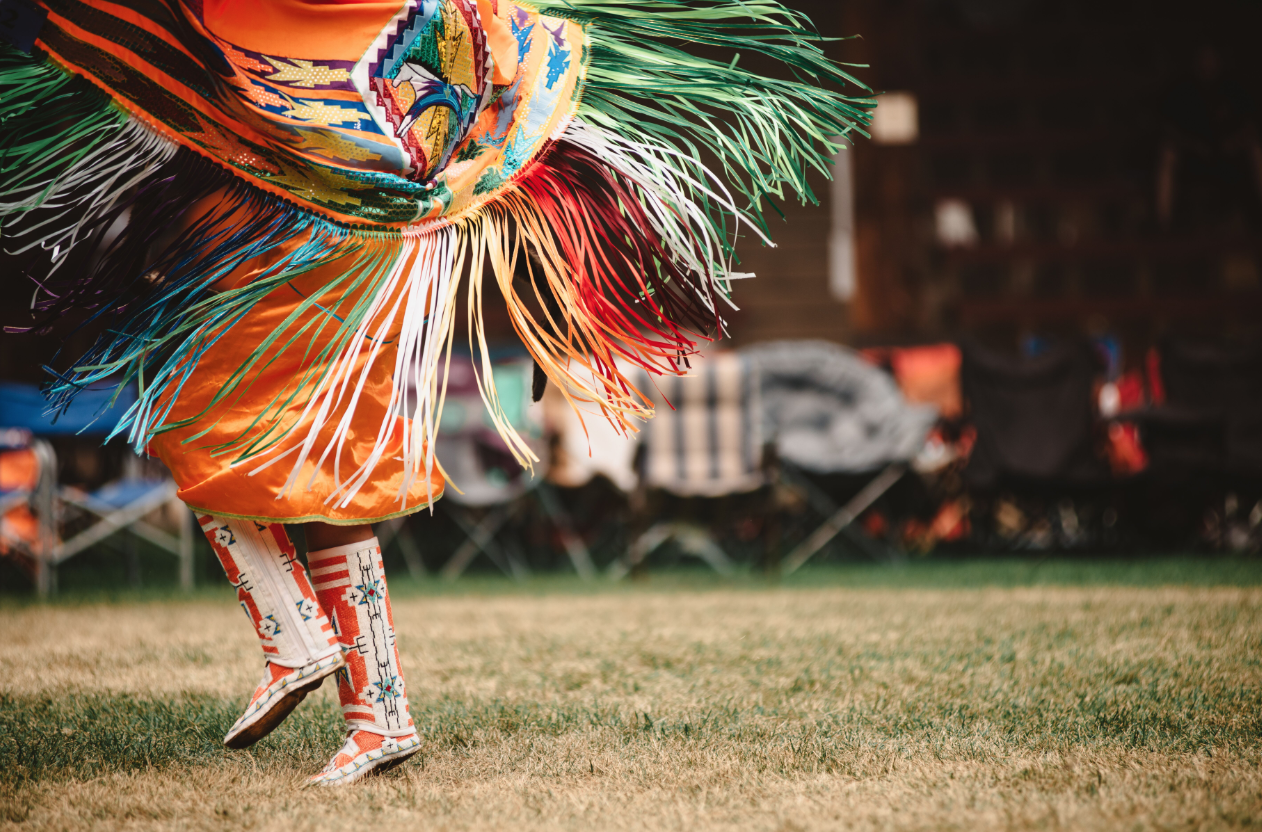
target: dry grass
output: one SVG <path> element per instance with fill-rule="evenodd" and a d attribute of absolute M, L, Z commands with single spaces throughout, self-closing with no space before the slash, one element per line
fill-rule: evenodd
<path fill-rule="evenodd" d="M 1262 824 L 1262 589 L 1246 587 L 1093 587 L 965 588 L 826 588 L 428 597 L 400 592 L 394 605 L 414 715 L 426 738 L 422 758 L 358 788 L 312 794 L 296 788 L 340 742 L 332 686 L 307 700 L 282 729 L 250 752 L 226 752 L 217 743 L 257 678 L 259 655 L 250 630 L 228 595 L 199 596 L 195 601 L 0 607 L 0 829 L 170 828 L 343 829 L 399 824 L 416 829 L 814 830 L 819 829 L 1242 829 Z"/>

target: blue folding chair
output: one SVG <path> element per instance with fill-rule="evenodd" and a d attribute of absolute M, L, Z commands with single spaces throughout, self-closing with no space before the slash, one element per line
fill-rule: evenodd
<path fill-rule="evenodd" d="M 46 437 L 80 435 L 104 436 L 136 399 L 135 389 L 126 388 L 111 405 L 114 390 L 84 390 L 54 422 L 43 394 L 33 385 L 0 381 L 0 436 L 29 437 L 27 441 L 39 460 L 40 474 L 38 487 L 0 496 L 0 515 L 25 502 L 38 519 L 40 531 L 37 541 L 21 539 L 0 529 L 5 548 L 18 552 L 33 563 L 37 590 L 42 596 L 56 591 L 56 568 L 62 563 L 115 534 L 127 531 L 174 555 L 179 561 L 180 586 L 190 589 L 193 583 L 193 516 L 177 497 L 178 488 L 170 477 L 147 477 L 134 470 L 92 492 L 56 483 L 57 459 Z M 145 518 L 168 505 L 178 518 L 178 536 L 154 525 Z M 73 523 L 80 529 L 67 538 L 64 533 Z"/>

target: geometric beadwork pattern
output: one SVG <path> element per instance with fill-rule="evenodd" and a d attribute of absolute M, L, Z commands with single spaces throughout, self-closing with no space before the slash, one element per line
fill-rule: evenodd
<path fill-rule="evenodd" d="M 321 605 L 328 613 L 345 652 L 346 668 L 338 674 L 338 689 L 345 719 L 349 727 L 364 729 L 385 736 L 406 736 L 414 730 L 408 707 L 405 685 L 400 666 L 380 549 L 376 539 L 364 542 L 310 553 L 309 560 L 313 582 Z"/>
<path fill-rule="evenodd" d="M 288 668 L 299 668 L 338 652 L 339 645 L 331 623 L 322 610 L 314 590 L 283 525 L 200 515 L 200 524 L 227 576 L 237 592 L 239 602 L 258 634 L 265 656 L 269 663 Z"/>

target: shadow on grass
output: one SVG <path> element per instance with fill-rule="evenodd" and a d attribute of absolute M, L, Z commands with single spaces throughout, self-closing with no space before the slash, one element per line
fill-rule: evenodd
<path fill-rule="evenodd" d="M 247 752 L 227 751 L 222 744 L 223 736 L 240 714 L 243 702 L 196 695 L 157 700 L 109 694 L 31 697 L 0 694 L 0 785 L 14 785 L 29 781 L 86 779 L 109 773 L 141 771 L 179 765 L 210 765 L 249 753 L 257 767 L 286 766 L 317 770 L 343 741 L 342 721 L 335 705 L 314 701 L 305 704 L 278 729 Z"/>

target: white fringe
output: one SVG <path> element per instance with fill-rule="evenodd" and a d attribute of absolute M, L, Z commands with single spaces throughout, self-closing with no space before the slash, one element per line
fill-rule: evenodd
<path fill-rule="evenodd" d="M 36 209 L 55 211 L 38 223 L 20 224 L 5 230 L 5 236 L 12 239 L 33 238 L 21 248 L 9 250 L 9 254 L 18 254 L 39 246 L 52 251 L 53 272 L 60 267 L 86 230 L 111 211 L 130 190 L 169 161 L 179 151 L 176 143 L 156 133 L 141 121 L 131 118 L 122 124 L 113 138 L 90 151 L 55 180 L 33 188 L 29 196 L 10 202 L 0 202 L 0 215 Z M 76 224 L 63 227 L 59 222 L 69 215 L 78 216 Z"/>
<path fill-rule="evenodd" d="M 401 250 L 378 287 L 357 330 L 317 386 L 296 423 L 300 424 L 314 412 L 312 424 L 299 444 L 282 453 L 268 451 L 233 464 L 255 463 L 274 452 L 270 460 L 250 471 L 251 476 L 296 453 L 291 472 L 276 498 L 283 499 L 298 483 L 304 465 L 318 453 L 315 470 L 304 485 L 310 489 L 331 455 L 335 488 L 324 501 L 345 509 L 369 480 L 386 451 L 400 413 L 413 415 L 402 420 L 404 475 L 397 494 L 404 510 L 417 477 L 424 477 L 428 502 L 434 502 L 430 484 L 437 463 L 433 443 L 445 396 L 445 372 L 440 386 L 438 368 L 442 358 L 450 361 L 455 293 L 464 257 L 456 227 L 444 227 L 424 236 L 405 239 Z M 341 463 L 359 401 L 379 353 L 401 315 L 391 395 L 369 456 L 355 471 L 343 478 Z M 342 412 L 333 434 L 322 447 L 317 447 L 322 432 L 338 410 Z M 354 367 L 366 349 L 364 367 L 356 374 Z M 415 404 L 406 400 L 409 386 L 417 392 Z"/>

